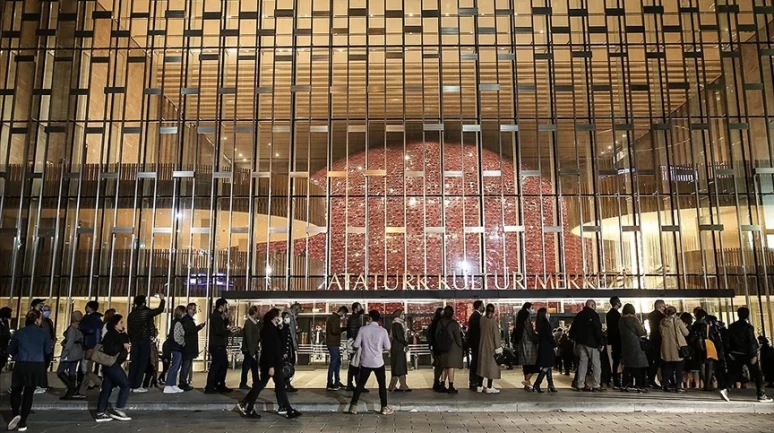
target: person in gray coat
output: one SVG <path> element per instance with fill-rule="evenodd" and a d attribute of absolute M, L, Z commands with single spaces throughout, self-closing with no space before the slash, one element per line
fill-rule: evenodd
<path fill-rule="evenodd" d="M 84 315 L 79 311 L 74 311 L 71 316 L 71 324 L 64 333 L 64 339 L 62 343 L 63 348 L 61 353 L 59 366 L 57 372 L 57 377 L 66 385 L 66 391 L 61 400 L 80 399 L 86 398 L 80 392 L 76 382 L 78 365 L 84 358 L 84 336 L 79 327 Z"/>
<path fill-rule="evenodd" d="M 627 304 L 623 307 L 622 316 L 619 322 L 619 327 L 621 343 L 621 351 L 624 368 L 622 391 L 628 391 L 644 393 L 647 392 L 647 385 L 645 381 L 645 374 L 649 365 L 646 352 L 643 350 L 641 341 L 647 339 L 647 332 L 636 316 L 635 310 L 632 304 Z"/>

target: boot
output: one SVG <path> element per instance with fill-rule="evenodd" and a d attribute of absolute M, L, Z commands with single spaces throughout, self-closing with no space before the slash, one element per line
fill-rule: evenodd
<path fill-rule="evenodd" d="M 57 376 L 62 382 L 66 386 L 66 391 L 64 395 L 59 399 L 64 400 L 68 400 L 72 399 L 72 397 L 75 391 L 74 387 L 74 383 L 70 381 L 70 376 L 63 372 L 58 372 Z"/>
<path fill-rule="evenodd" d="M 534 393 L 535 392 L 539 393 L 543 393 L 543 392 L 540 387 L 545 376 L 546 376 L 546 372 L 542 369 L 539 373 L 538 377 L 535 382 L 532 389 Z"/>
<path fill-rule="evenodd" d="M 554 385 L 552 372 L 550 370 L 547 374 L 548 388 L 548 392 L 550 393 L 554 393 L 558 392 Z"/>

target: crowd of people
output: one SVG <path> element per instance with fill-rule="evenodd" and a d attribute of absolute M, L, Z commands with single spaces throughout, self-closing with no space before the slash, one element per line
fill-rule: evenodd
<path fill-rule="evenodd" d="M 552 372 L 574 373 L 573 391 L 601 392 L 611 388 L 625 392 L 644 393 L 654 389 L 680 393 L 692 388 L 718 392 L 723 400 L 730 401 L 729 393 L 744 377 L 755 384 L 758 402 L 771 402 L 764 392 L 764 374 L 774 381 L 772 349 L 764 337 L 757 338 L 746 306 L 737 310 L 738 320 L 727 326 L 701 308 L 679 314 L 676 308 L 659 299 L 646 319 L 650 333 L 638 317 L 632 304 L 623 305 L 618 297 L 613 297 L 603 325 L 594 300 L 588 300 L 566 330 L 552 327 L 547 308 L 536 309 L 527 301 L 515 315 L 509 341 L 497 318 L 495 305 L 476 300 L 464 329 L 456 319 L 453 306 L 438 307 L 427 330 L 427 342 L 433 358 L 434 392 L 456 394 L 455 379 L 468 357 L 468 388 L 478 393 L 497 394 L 496 384 L 504 365 L 522 364 L 524 390 L 537 393 L 557 393 Z M 227 299 L 217 299 L 207 324 L 194 322 L 198 307 L 195 303 L 174 307 L 167 335 L 159 355 L 155 318 L 165 312 L 165 297 L 160 294 L 157 308 L 149 308 L 146 296 L 138 295 L 126 320 L 112 308 L 101 314 L 98 301 L 87 302 L 84 313 L 74 310 L 63 336 L 57 374 L 64 386 L 63 400 L 84 399 L 84 392 L 99 387 L 96 422 L 132 420 L 125 410 L 130 393 L 147 393 L 149 386 L 162 385 L 164 395 L 191 391 L 192 363 L 199 354 L 199 332 L 209 324 L 209 367 L 204 392 L 208 394 L 232 392 L 226 384 L 229 339 L 236 331 Z M 409 392 L 407 355 L 411 334 L 403 308 L 391 312 L 389 331 L 382 326 L 384 319 L 377 310 L 367 312 L 358 301 L 348 308 L 344 305 L 326 319 L 324 332 L 330 360 L 327 375 L 327 391 L 352 391 L 348 412 L 357 414 L 357 404 L 372 373 L 376 377 L 382 414 L 393 413 L 387 402 L 388 392 Z M 259 418 L 254 402 L 272 379 L 280 414 L 292 419 L 302 414 L 292 407 L 288 394 L 298 391 L 292 384 L 298 349 L 296 318 L 302 309 L 298 302 L 281 311 L 275 307 L 262 315 L 257 305 L 249 308 L 241 331 L 242 372 L 239 388 L 249 390 L 236 407 L 244 417 Z M 20 330 L 11 332 L 11 308 L 0 308 L 0 372 L 10 357 L 14 360 L 11 384 L 12 419 L 7 429 L 25 431 L 34 395 L 48 390 L 47 372 L 52 363 L 56 336 L 44 300 L 34 300 Z M 346 386 L 339 380 L 343 346 L 349 361 Z M 389 353 L 391 381 L 387 384 L 385 354 Z M 109 407 L 109 398 L 118 389 L 116 403 Z M 163 368 L 158 373 L 159 357 Z M 130 360 L 128 372 L 123 367 Z"/>

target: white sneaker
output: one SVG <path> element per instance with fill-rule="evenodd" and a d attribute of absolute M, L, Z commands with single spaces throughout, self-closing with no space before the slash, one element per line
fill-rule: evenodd
<path fill-rule="evenodd" d="M 479 386 L 476 388 L 476 392 L 478 393 L 482 393 L 484 388 L 482 387 L 484 386 Z"/>
<path fill-rule="evenodd" d="M 163 390 L 163 393 L 166 394 L 174 394 L 179 392 L 181 391 L 183 391 L 178 388 L 174 386 L 165 386 Z"/>
<path fill-rule="evenodd" d="M 112 418 L 106 413 L 97 413 L 95 419 L 96 423 L 108 422 L 112 421 Z"/>
<path fill-rule="evenodd" d="M 141 388 L 131 389 L 132 393 L 146 393 L 149 391 L 145 388 L 139 387 Z"/>
<path fill-rule="evenodd" d="M 485 388 L 484 390 L 484 393 L 491 394 L 496 394 L 500 393 L 500 390 L 493 387 L 489 388 Z"/>
<path fill-rule="evenodd" d="M 13 417 L 11 421 L 9 423 L 6 430 L 10 431 L 15 430 L 21 420 L 21 416 L 16 415 L 18 416 Z"/>
<path fill-rule="evenodd" d="M 47 392 L 48 391 L 44 388 L 40 387 L 36 387 L 34 394 L 42 394 Z"/>
<path fill-rule="evenodd" d="M 174 386 L 174 390 L 175 389 L 177 393 L 184 393 L 185 391 L 177 386 Z"/>
<path fill-rule="evenodd" d="M 728 394 L 728 390 L 727 389 L 723 389 L 719 391 L 721 398 L 727 402 L 731 402 L 730 401 Z"/>
<path fill-rule="evenodd" d="M 131 417 L 130 417 L 122 410 L 118 409 L 114 409 L 110 412 L 109 416 L 114 419 L 121 421 L 131 421 Z"/>

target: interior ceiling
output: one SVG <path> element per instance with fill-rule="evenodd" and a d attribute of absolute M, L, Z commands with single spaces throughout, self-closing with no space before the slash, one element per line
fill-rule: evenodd
<path fill-rule="evenodd" d="M 643 25 L 647 33 L 619 31 L 619 18 L 604 17 L 604 9 L 612 6 L 599 0 L 569 5 L 570 9 L 584 7 L 590 12 L 586 22 L 568 16 L 568 4 L 554 4 L 550 26 L 544 17 L 530 14 L 531 4 L 516 2 L 512 17 L 494 9 L 495 2 L 480 2 L 476 17 L 468 15 L 470 9 L 459 9 L 456 0 L 427 4 L 397 0 L 333 2 L 313 0 L 308 2 L 246 0 L 239 2 L 204 1 L 192 3 L 174 0 L 167 2 L 121 1 L 123 18 L 138 12 L 149 12 L 153 19 L 119 18 L 122 27 L 129 28 L 138 47 L 166 47 L 145 52 L 152 53 L 156 77 L 167 98 L 192 122 L 222 119 L 221 140 L 233 139 L 235 163 L 266 142 L 283 142 L 281 137 L 256 138 L 250 134 L 233 134 L 234 121 L 261 119 L 322 119 L 376 119 L 491 119 L 495 128 L 499 118 L 517 118 L 525 126 L 532 119 L 553 119 L 596 118 L 597 130 L 612 128 L 611 116 L 658 117 L 673 112 L 686 102 L 688 91 L 666 88 L 666 82 L 712 82 L 723 74 L 718 49 L 705 51 L 698 73 L 683 62 L 684 34 L 656 31 L 651 20 L 643 19 L 640 2 L 626 3 L 626 25 Z M 326 160 L 328 136 L 311 134 L 309 159 Z M 677 1 L 666 4 L 661 26 L 681 24 Z M 699 1 L 702 23 L 717 21 L 713 0 Z M 666 61 L 646 60 L 646 51 L 655 51 L 655 42 L 666 42 Z M 627 59 L 609 57 L 622 35 L 626 35 Z M 276 145 L 261 157 L 289 158 L 288 146 Z M 600 134 L 596 138 L 601 153 L 614 145 L 613 134 Z M 702 47 L 717 45 L 718 31 L 702 31 Z M 634 140 L 648 132 L 649 121 L 635 123 L 635 131 L 626 138 Z M 572 52 L 582 50 L 584 41 L 591 44 L 592 59 L 572 58 Z M 520 130 L 520 141 L 538 142 L 532 127 Z M 579 30 L 584 25 L 607 26 L 607 33 L 591 34 Z M 611 86 L 610 91 L 594 91 L 591 99 L 586 82 Z M 629 83 L 650 84 L 650 91 L 628 92 Z M 552 60 L 535 60 L 535 54 L 545 52 L 548 43 L 552 48 Z M 477 91 L 476 84 L 499 84 L 499 91 Z M 498 59 L 498 54 L 515 53 L 515 71 L 509 60 Z M 238 30 L 238 36 L 220 36 L 221 27 Z M 184 11 L 185 18 L 171 19 L 164 17 L 174 10 Z M 186 29 L 202 30 L 201 37 L 184 37 Z M 559 34 L 551 29 L 570 25 L 571 34 Z M 549 84 L 575 86 L 550 93 Z M 166 56 L 183 56 L 182 63 L 164 62 Z M 239 19 L 246 12 L 260 12 L 260 18 Z M 150 29 L 165 29 L 165 36 L 148 36 Z M 574 140 L 563 140 L 559 144 L 574 152 Z M 743 41 L 752 36 L 732 30 L 728 32 Z M 752 10 L 752 1 L 740 2 L 740 10 Z M 218 55 L 215 61 L 201 61 L 201 55 Z M 203 19 L 204 14 L 215 11 L 219 19 Z M 514 32 L 512 26 L 531 29 L 530 33 Z M 218 94 L 224 88 L 235 89 L 236 94 Z M 214 134 L 205 134 L 212 144 L 219 140 Z M 481 34 L 484 27 L 492 28 L 495 34 Z M 423 26 L 411 33 L 403 26 Z M 295 18 L 285 16 L 296 5 Z M 368 16 L 354 16 L 367 9 Z M 514 77 L 520 87 L 512 89 Z"/>

